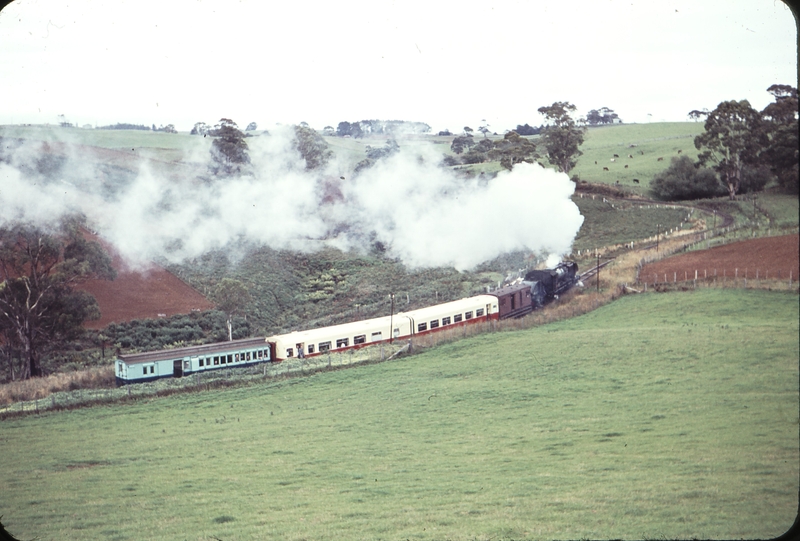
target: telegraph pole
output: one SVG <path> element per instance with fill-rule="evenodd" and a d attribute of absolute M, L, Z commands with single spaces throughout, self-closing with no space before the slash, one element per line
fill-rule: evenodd
<path fill-rule="evenodd" d="M 599 289 L 600 279 L 600 261 L 599 252 L 597 252 L 597 263 L 596 270 L 597 268 L 596 277 L 596 283 L 597 293 L 599 293 L 600 287 Z"/>
<path fill-rule="evenodd" d="M 393 321 L 394 299 L 394 293 L 390 293 L 391 302 L 390 323 L 390 331 L 389 342 L 392 343 L 393 341 Z"/>
<path fill-rule="evenodd" d="M 659 242 L 660 228 L 660 224 L 657 224 L 657 239 L 656 249 L 658 253 L 659 247 Z"/>

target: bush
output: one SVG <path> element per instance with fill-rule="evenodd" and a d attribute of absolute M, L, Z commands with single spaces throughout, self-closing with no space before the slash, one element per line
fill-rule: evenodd
<path fill-rule="evenodd" d="M 769 183 L 776 180 L 775 175 L 765 166 L 762 165 L 758 166 L 743 166 L 741 175 L 739 193 L 749 193 L 761 191 Z"/>
<path fill-rule="evenodd" d="M 720 184 L 714 171 L 706 168 L 698 167 L 688 156 L 672 157 L 670 167 L 656 175 L 651 183 L 651 192 L 655 198 L 663 200 L 679 200 L 696 199 L 723 195 L 727 192 Z"/>

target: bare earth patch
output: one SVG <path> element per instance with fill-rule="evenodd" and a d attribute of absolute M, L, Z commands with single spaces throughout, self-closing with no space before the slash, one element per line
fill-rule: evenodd
<path fill-rule="evenodd" d="M 716 277 L 759 279 L 789 279 L 791 271 L 792 279 L 796 281 L 800 272 L 800 236 L 795 234 L 777 237 L 756 238 L 732 243 L 705 250 L 691 252 L 671 257 L 645 266 L 640 273 L 640 279 L 649 282 L 656 276 L 658 281 L 664 281 L 665 274 L 668 282 L 694 279 L 697 270 L 697 278 Z"/>
<path fill-rule="evenodd" d="M 116 253 L 113 257 L 113 265 L 118 274 L 116 280 L 91 280 L 80 287 L 94 296 L 99 304 L 101 315 L 99 320 L 86 322 L 84 326 L 89 329 L 101 329 L 112 323 L 118 323 L 138 319 L 165 317 L 188 313 L 194 310 L 209 310 L 215 305 L 197 291 L 163 268 L 153 265 L 145 271 L 133 271 L 127 267 Z M 106 249 L 113 254 L 113 250 L 107 244 L 103 243 Z M 93 236 L 92 240 L 101 241 Z"/>

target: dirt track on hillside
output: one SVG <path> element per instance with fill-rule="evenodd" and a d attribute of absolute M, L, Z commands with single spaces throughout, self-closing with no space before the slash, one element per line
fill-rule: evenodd
<path fill-rule="evenodd" d="M 695 251 L 674 256 L 645 266 L 640 273 L 640 281 L 654 282 L 694 280 L 696 270 L 698 279 L 715 277 L 729 279 L 737 277 L 741 279 L 789 279 L 791 273 L 792 279 L 796 281 L 800 272 L 800 236 L 794 235 L 760 238 L 735 242 L 705 250 Z"/>

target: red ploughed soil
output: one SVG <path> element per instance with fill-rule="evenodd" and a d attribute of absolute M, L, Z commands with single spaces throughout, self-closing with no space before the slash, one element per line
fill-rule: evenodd
<path fill-rule="evenodd" d="M 768 279 L 790 279 L 797 281 L 800 268 L 800 235 L 788 235 L 787 236 L 760 238 L 735 242 L 705 250 L 695 251 L 671 257 L 645 266 L 640 273 L 640 280 L 650 283 L 656 278 L 656 282 L 694 280 L 696 270 L 698 279 L 706 277 L 729 278 Z"/>
<path fill-rule="evenodd" d="M 101 319 L 85 322 L 84 327 L 90 329 L 101 329 L 109 324 L 129 321 L 134 319 L 155 318 L 188 313 L 194 310 L 210 310 L 214 305 L 194 289 L 166 270 L 154 265 L 144 272 L 132 271 L 126 267 L 118 255 L 114 255 L 112 263 L 117 272 L 117 277 L 114 281 L 100 280 L 91 280 L 79 287 L 96 297 L 101 313 Z M 95 237 L 86 234 L 87 238 L 101 242 L 109 253 L 115 253 L 108 245 Z"/>

